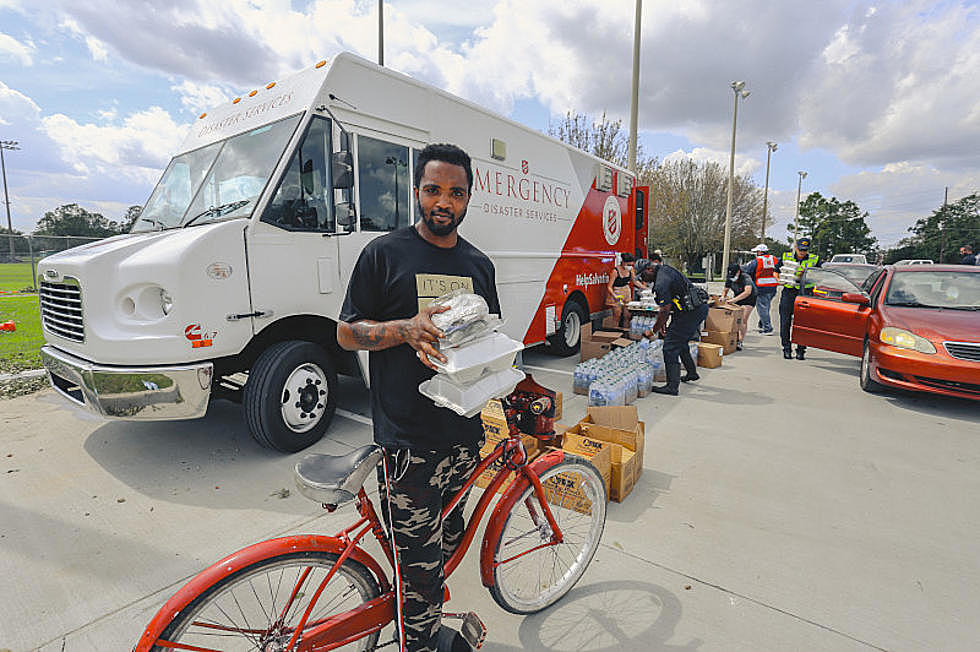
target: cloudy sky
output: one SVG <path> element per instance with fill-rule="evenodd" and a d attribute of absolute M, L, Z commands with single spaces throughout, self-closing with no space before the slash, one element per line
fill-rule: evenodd
<path fill-rule="evenodd" d="M 762 0 L 646 0 L 643 5 L 640 122 L 642 147 L 662 159 L 687 156 L 727 163 L 732 114 L 731 80 L 745 80 L 752 95 L 739 105 L 736 167 L 764 182 L 767 139 L 780 144 L 772 159 L 769 201 L 777 221 L 768 234 L 782 239 L 792 215 L 800 169 L 809 172 L 802 189 L 853 200 L 870 213 L 873 232 L 885 246 L 898 241 L 912 222 L 941 205 L 945 186 L 951 201 L 980 190 L 980 11 L 977 2 L 913 0 L 906 2 Z M 29 231 L 44 211 L 72 201 L 117 220 L 129 204 L 143 204 L 190 122 L 203 110 L 346 49 L 376 60 L 377 1 L 367 0 L 0 0 L 0 140 L 19 140 L 23 150 L 5 153 L 14 228 Z M 634 0 L 388 0 L 385 5 L 387 65 L 542 130 L 568 109 L 628 119 Z"/>

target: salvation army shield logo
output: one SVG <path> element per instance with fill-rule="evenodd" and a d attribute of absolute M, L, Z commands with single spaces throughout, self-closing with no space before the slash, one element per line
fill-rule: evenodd
<path fill-rule="evenodd" d="M 621 235 L 622 227 L 621 210 L 618 200 L 613 196 L 609 196 L 605 203 L 602 214 L 602 222 L 604 235 L 606 240 L 609 245 L 615 245 L 618 241 Z"/>

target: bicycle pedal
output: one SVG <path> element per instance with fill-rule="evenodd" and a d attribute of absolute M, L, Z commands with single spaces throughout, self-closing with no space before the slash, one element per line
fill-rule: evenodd
<path fill-rule="evenodd" d="M 487 628 L 481 620 L 473 611 L 464 613 L 443 613 L 441 617 L 451 619 L 458 619 L 462 621 L 460 628 L 460 635 L 475 649 L 481 649 L 486 639 L 487 632 Z"/>

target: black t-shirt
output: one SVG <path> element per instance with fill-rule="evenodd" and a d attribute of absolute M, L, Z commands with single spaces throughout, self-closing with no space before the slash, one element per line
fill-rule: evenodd
<path fill-rule="evenodd" d="M 734 281 L 726 278 L 725 287 L 731 290 L 734 296 L 741 294 L 748 285 L 752 288 L 750 295 L 736 302 L 739 305 L 756 305 L 757 293 L 756 287 L 751 278 L 745 271 L 739 273 L 738 278 Z"/>
<path fill-rule="evenodd" d="M 491 313 L 501 312 L 495 284 L 495 268 L 488 257 L 461 237 L 454 248 L 440 248 L 425 241 L 412 225 L 373 240 L 362 251 L 353 271 L 340 318 L 344 322 L 351 323 L 362 320 L 386 321 L 411 318 L 430 300 L 461 286 L 482 296 L 486 300 Z M 424 450 L 445 450 L 458 443 L 473 443 L 482 441 L 483 431 L 479 416 L 466 419 L 446 408 L 437 407 L 430 399 L 420 394 L 418 386 L 436 373 L 424 366 L 411 346 L 404 344 L 386 350 L 370 352 L 371 407 L 376 442 L 390 448 L 412 448 Z"/>
<path fill-rule="evenodd" d="M 681 272 L 665 264 L 660 264 L 653 289 L 655 302 L 659 305 L 669 304 L 675 309 L 679 308 L 672 300 L 688 294 L 691 283 Z"/>

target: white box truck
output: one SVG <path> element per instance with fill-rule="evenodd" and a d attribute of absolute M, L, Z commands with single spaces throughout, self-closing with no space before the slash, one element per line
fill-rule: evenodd
<path fill-rule="evenodd" d="M 53 387 L 71 401 L 110 419 L 173 420 L 201 418 L 216 397 L 240 401 L 250 431 L 261 444 L 283 451 L 298 451 L 321 438 L 335 413 L 337 374 L 366 375 L 367 356 L 342 351 L 335 342 L 336 324 L 354 261 L 369 240 L 416 221 L 412 174 L 416 152 L 431 142 L 450 142 L 465 148 L 474 160 L 474 188 L 462 234 L 494 260 L 506 334 L 530 345 L 546 341 L 557 355 L 577 352 L 582 323 L 605 311 L 605 286 L 617 253 L 645 253 L 647 188 L 637 188 L 631 173 L 440 90 L 350 54 L 344 54 L 201 114 L 150 196 L 132 232 L 53 255 L 38 263 L 44 346 L 41 353 Z M 434 278 L 419 296 L 436 296 L 450 289 Z"/>

